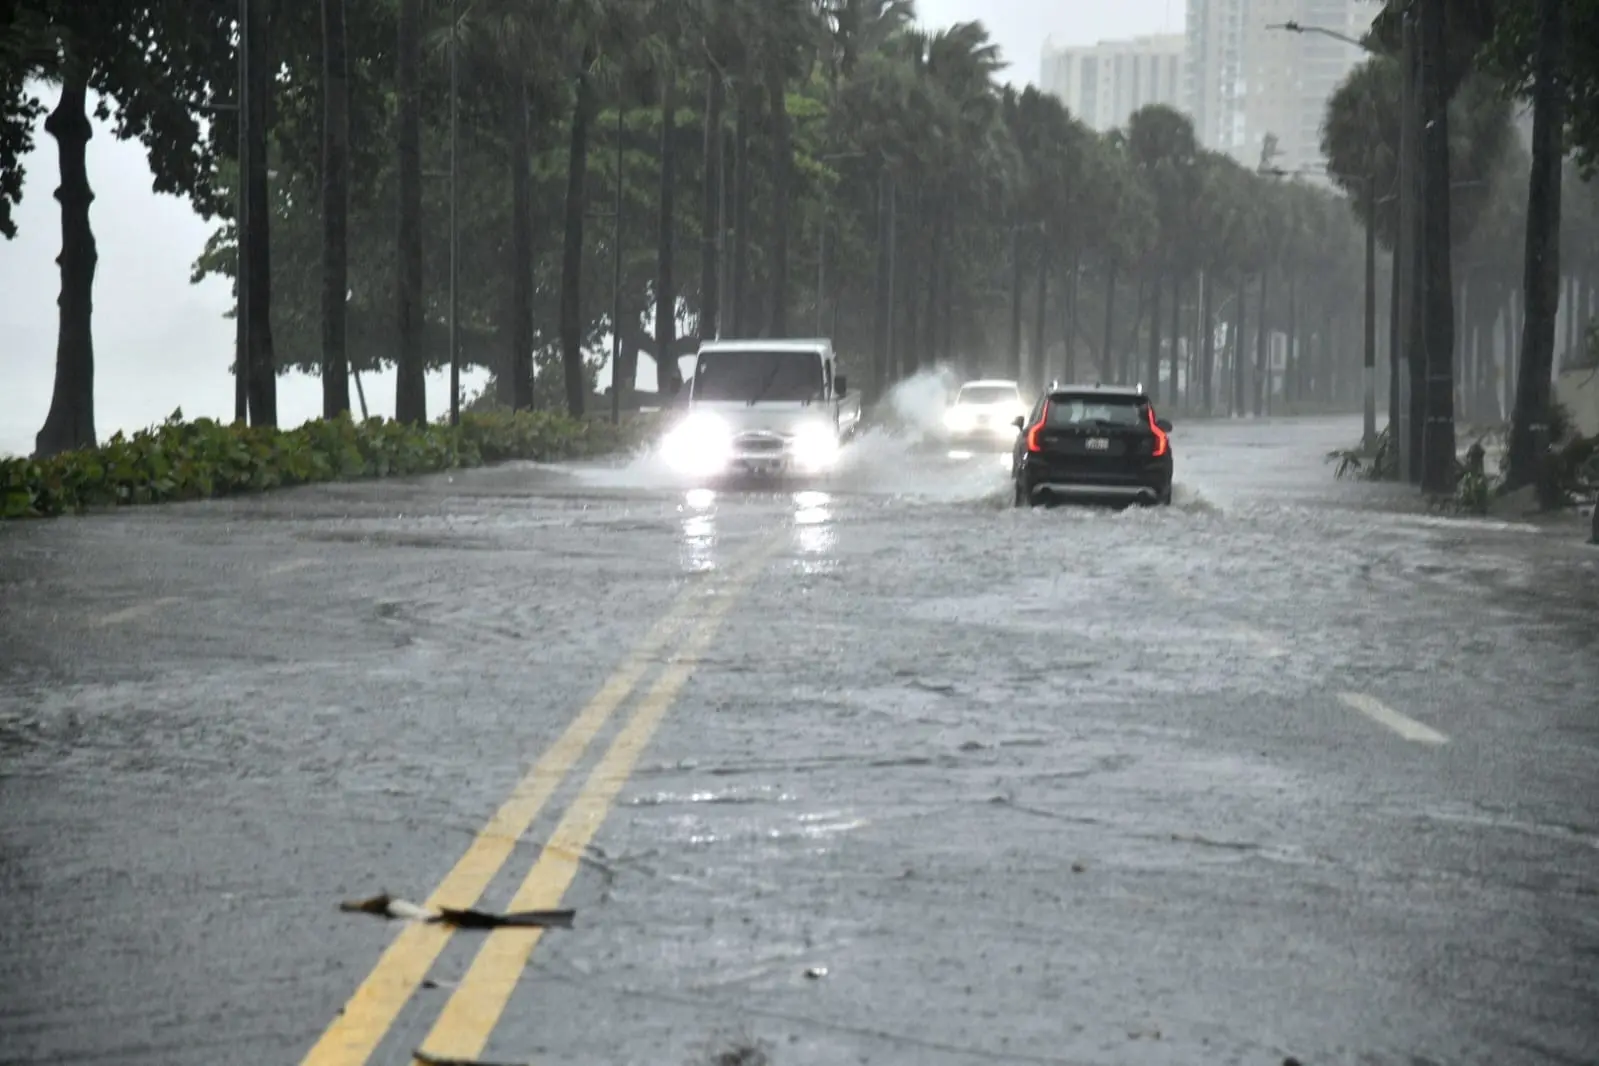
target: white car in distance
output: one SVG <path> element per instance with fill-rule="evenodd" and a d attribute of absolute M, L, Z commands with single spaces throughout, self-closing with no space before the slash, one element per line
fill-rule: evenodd
<path fill-rule="evenodd" d="M 1013 441 L 1017 432 L 1014 419 L 1027 416 L 1028 410 L 1017 382 L 1003 379 L 987 379 L 968 382 L 962 385 L 944 415 L 944 428 L 947 439 L 952 444 L 982 447 L 1008 447 Z"/>

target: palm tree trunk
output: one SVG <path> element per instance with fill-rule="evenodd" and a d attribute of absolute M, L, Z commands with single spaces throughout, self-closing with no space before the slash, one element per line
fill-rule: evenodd
<path fill-rule="evenodd" d="M 953 216 L 946 216 L 945 224 L 947 228 L 941 254 L 943 285 L 943 294 L 938 306 L 938 312 L 941 317 L 941 361 L 947 364 L 953 357 L 954 347 L 956 290 L 955 286 L 953 249 L 955 242 L 953 231 Z"/>
<path fill-rule="evenodd" d="M 1021 381 L 1024 375 L 1023 352 L 1023 299 L 1022 295 L 1024 274 L 1021 252 L 1020 226 L 1013 223 L 1011 231 L 1011 266 L 1012 270 L 1011 289 L 1010 351 L 1011 371 L 1016 380 Z"/>
<path fill-rule="evenodd" d="M 424 340 L 421 127 L 420 73 L 421 57 L 421 0 L 399 0 L 397 56 L 399 213 L 397 258 L 399 263 L 397 295 L 398 334 L 396 420 L 419 425 L 426 421 L 426 390 Z M 252 329 L 262 321 L 252 314 Z"/>
<path fill-rule="evenodd" d="M 1559 293 L 1564 99 L 1557 79 L 1563 58 L 1563 0 L 1540 0 L 1531 175 L 1528 204 L 1524 286 L 1525 316 L 1507 460 L 1506 489 L 1513 489 L 1538 482 L 1548 442 L 1546 428 L 1551 397 L 1555 322 Z"/>
<path fill-rule="evenodd" d="M 247 36 L 247 64 L 249 84 L 246 94 L 249 137 L 246 145 L 248 238 L 246 244 L 248 258 L 246 292 L 252 350 L 249 354 L 249 412 L 252 425 L 276 426 L 276 364 L 271 324 L 270 198 L 268 180 L 268 131 L 271 121 L 273 85 L 267 4 L 257 1 L 249 5 L 249 26 Z"/>
<path fill-rule="evenodd" d="M 1100 364 L 1101 379 L 1107 382 L 1113 380 L 1115 363 L 1114 348 L 1114 331 L 1117 282 L 1117 265 L 1112 262 L 1107 265 L 1104 333 Z"/>
<path fill-rule="evenodd" d="M 1264 415 L 1272 377 L 1269 323 L 1269 271 L 1261 271 L 1260 304 L 1258 310 L 1258 328 L 1255 351 L 1253 386 L 1253 415 L 1258 418 Z"/>
<path fill-rule="evenodd" d="M 1388 419 L 1387 426 L 1391 440 L 1390 445 L 1397 455 L 1402 414 L 1401 405 L 1400 357 L 1406 342 L 1402 328 L 1403 260 L 1397 247 L 1390 256 L 1391 268 L 1391 284 L 1389 317 L 1388 402 Z"/>
<path fill-rule="evenodd" d="M 720 310 L 719 252 L 722 233 L 721 204 L 721 163 L 724 157 L 722 132 L 724 88 L 720 72 L 712 66 L 707 72 L 706 103 L 704 126 L 704 166 L 701 256 L 701 295 L 698 333 L 702 342 L 716 337 Z"/>
<path fill-rule="evenodd" d="M 1169 380 L 1164 391 L 1165 403 L 1170 406 L 1174 406 L 1178 403 L 1179 386 L 1181 378 L 1180 367 L 1182 327 L 1182 278 L 1180 270 L 1174 270 L 1172 278 L 1172 303 L 1170 327 L 1170 335 Z"/>
<path fill-rule="evenodd" d="M 732 334 L 744 337 L 751 318 L 748 303 L 748 275 L 751 238 L 750 229 L 751 197 L 750 134 L 749 127 L 751 106 L 748 91 L 741 91 L 738 98 L 734 148 L 735 162 L 734 251 L 732 269 Z"/>
<path fill-rule="evenodd" d="M 1236 417 L 1246 414 L 1246 368 L 1248 364 L 1246 339 L 1247 321 L 1247 300 L 1249 288 L 1249 279 L 1247 275 L 1242 275 L 1238 284 L 1237 301 L 1231 339 L 1231 355 L 1232 399 L 1230 415 Z"/>
<path fill-rule="evenodd" d="M 877 223 L 877 260 L 873 330 L 872 399 L 882 396 L 890 381 L 893 299 L 893 241 L 895 226 L 894 184 L 891 176 L 885 169 L 879 176 Z"/>
<path fill-rule="evenodd" d="M 1162 360 L 1162 325 L 1161 318 L 1163 287 L 1163 279 L 1157 270 L 1152 279 L 1151 290 L 1152 308 L 1149 332 L 1149 346 L 1146 366 L 1147 382 L 1145 386 L 1151 398 L 1158 398 L 1160 394 L 1160 372 Z"/>
<path fill-rule="evenodd" d="M 1421 0 L 1421 49 L 1423 69 L 1423 193 L 1421 199 L 1423 221 L 1425 356 L 1426 382 L 1422 485 L 1425 492 L 1448 493 L 1454 490 L 1457 457 L 1454 415 L 1454 370 L 1455 320 L 1453 302 L 1450 201 L 1449 92 L 1444 80 L 1449 47 L 1445 24 L 1448 0 Z"/>
<path fill-rule="evenodd" d="M 655 322 L 657 393 L 662 397 L 675 394 L 682 383 L 675 354 L 676 339 L 677 290 L 675 281 L 676 155 L 675 141 L 676 73 L 669 65 L 663 76 L 661 96 L 661 137 L 659 153 L 658 240 Z M 620 387 L 623 403 L 634 389 L 634 380 L 613 382 L 613 387 Z"/>
<path fill-rule="evenodd" d="M 1200 315 L 1201 333 L 1200 337 L 1201 355 L 1200 367 L 1202 412 L 1207 416 L 1213 413 L 1213 386 L 1215 374 L 1215 327 L 1213 318 L 1214 306 L 1214 278 L 1207 272 L 1204 280 Z"/>
<path fill-rule="evenodd" d="M 1032 361 L 1031 359 L 1032 388 L 1041 389 L 1047 385 L 1049 378 L 1046 355 L 1049 278 L 1049 257 L 1041 251 L 1036 269 L 1035 316 Z M 1023 382 L 1024 390 L 1029 383 Z"/>
<path fill-rule="evenodd" d="M 943 259 L 942 255 L 943 231 L 947 223 L 939 204 L 934 202 L 931 220 L 928 228 L 929 240 L 927 299 L 925 311 L 923 315 L 924 342 L 921 348 L 930 364 L 937 361 L 940 341 L 938 330 L 940 309 L 939 300 L 943 280 L 942 273 Z"/>
<path fill-rule="evenodd" d="M 534 312 L 533 239 L 534 217 L 532 189 L 531 98 L 527 78 L 518 77 L 518 100 L 508 111 L 511 152 L 512 223 L 513 233 L 509 274 L 512 281 L 508 356 L 506 365 L 512 378 L 511 401 L 514 410 L 531 410 L 534 405 L 533 356 L 534 337 L 533 318 Z"/>
<path fill-rule="evenodd" d="M 576 96 L 571 125 L 566 194 L 560 315 L 559 328 L 564 383 L 568 412 L 573 417 L 581 417 L 584 413 L 587 390 L 582 351 L 583 314 L 581 289 L 584 243 L 584 219 L 587 207 L 586 182 L 589 132 L 595 101 L 591 68 L 595 60 L 594 47 L 590 45 L 585 48 L 576 82 Z"/>
<path fill-rule="evenodd" d="M 788 306 L 790 227 L 790 202 L 793 164 L 792 125 L 787 109 L 785 72 L 780 64 L 772 63 L 767 66 L 767 92 L 772 121 L 771 183 L 773 192 L 769 336 L 780 338 L 788 336 Z"/>
<path fill-rule="evenodd" d="M 87 113 L 88 65 L 69 61 L 69 66 L 58 104 L 47 119 L 45 129 L 57 141 L 61 184 L 55 194 L 61 209 L 62 249 L 59 261 L 60 279 L 58 340 L 54 389 L 46 422 L 36 437 L 35 458 L 44 458 L 80 448 L 94 447 L 97 442 L 94 417 L 94 369 L 92 327 L 93 285 L 98 255 L 89 213 L 94 197 L 87 175 L 86 149 L 93 132 Z"/>
<path fill-rule="evenodd" d="M 1076 341 L 1078 306 L 1080 292 L 1081 246 L 1074 244 L 1071 269 L 1063 306 L 1062 327 L 1063 349 L 1063 368 L 1064 380 L 1068 383 L 1074 383 L 1077 378 Z"/>
<path fill-rule="evenodd" d="M 1289 297 L 1284 380 L 1284 396 L 1285 406 L 1299 402 L 1302 398 L 1305 372 L 1303 353 L 1300 344 L 1300 322 L 1298 296 L 1297 273 L 1289 272 Z"/>
<path fill-rule="evenodd" d="M 345 24 L 345 0 L 322 0 L 323 58 L 323 136 L 322 213 L 323 217 L 322 362 L 323 417 L 331 419 L 350 412 L 350 398 L 347 350 L 349 125 L 349 96 Z"/>

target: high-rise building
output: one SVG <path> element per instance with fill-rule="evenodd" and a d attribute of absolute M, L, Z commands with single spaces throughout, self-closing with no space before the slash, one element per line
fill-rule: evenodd
<path fill-rule="evenodd" d="M 1293 171 L 1312 170 L 1321 164 L 1320 133 L 1328 100 L 1348 72 L 1367 57 L 1358 45 L 1320 33 L 1291 32 L 1280 27 L 1289 21 L 1357 39 L 1366 31 L 1379 7 L 1365 0 L 1188 0 L 1185 109 L 1193 116 L 1201 145 L 1231 155 L 1246 166 L 1259 166 L 1268 135 L 1276 138 L 1278 154 L 1270 162 L 1274 166 Z"/>
<path fill-rule="evenodd" d="M 1062 99 L 1069 111 L 1090 127 L 1102 132 L 1124 125 L 1131 114 L 1147 105 L 1160 104 L 1181 108 L 1183 101 L 1183 74 L 1184 36 L 1174 34 L 1145 36 L 1123 41 L 1104 41 L 1088 47 L 1058 47 L 1046 41 L 1042 54 L 1040 88 Z"/>

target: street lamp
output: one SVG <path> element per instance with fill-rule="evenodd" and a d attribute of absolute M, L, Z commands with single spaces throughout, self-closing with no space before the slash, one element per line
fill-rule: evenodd
<path fill-rule="evenodd" d="M 1373 51 L 1365 42 L 1337 31 L 1322 27 L 1314 26 L 1306 26 L 1292 20 L 1283 23 L 1275 24 L 1269 24 L 1264 28 L 1302 34 L 1312 34 L 1324 36 L 1347 43 L 1367 51 Z"/>

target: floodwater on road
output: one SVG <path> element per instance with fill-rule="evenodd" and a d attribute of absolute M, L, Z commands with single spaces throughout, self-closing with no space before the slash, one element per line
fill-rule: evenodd
<path fill-rule="evenodd" d="M 496 469 L 0 528 L 0 898 L 0 1063 L 407 1063 L 413 1051 L 486 1062 L 769 1063 L 1574 1063 L 1599 1061 L 1599 554 L 1570 529 L 1430 516 L 1398 489 L 1335 481 L 1325 453 L 1358 437 L 1358 417 L 1178 424 L 1174 507 L 1012 509 L 1005 454 L 961 455 L 886 433 L 868 434 L 819 482 L 715 491 L 674 480 L 656 460 Z M 387 891 L 406 899 L 495 910 L 575 907 L 574 929 L 442 930 L 338 912 L 339 900 Z"/>

